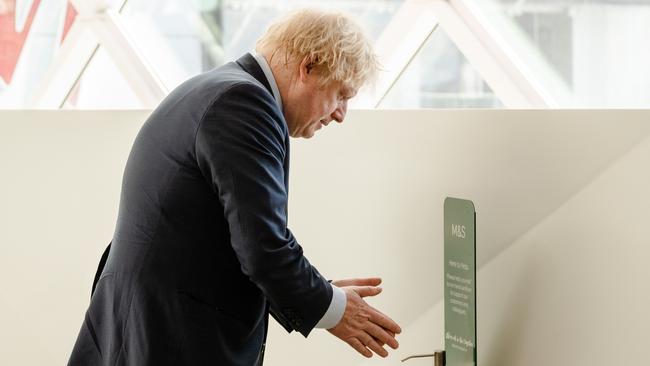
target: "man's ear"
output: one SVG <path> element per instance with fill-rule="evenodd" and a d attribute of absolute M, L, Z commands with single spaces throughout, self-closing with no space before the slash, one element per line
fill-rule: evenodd
<path fill-rule="evenodd" d="M 312 58 L 311 56 L 305 56 L 301 62 L 299 66 L 299 76 L 301 81 L 306 81 L 307 76 L 312 72 L 315 65 L 315 63 Z"/>

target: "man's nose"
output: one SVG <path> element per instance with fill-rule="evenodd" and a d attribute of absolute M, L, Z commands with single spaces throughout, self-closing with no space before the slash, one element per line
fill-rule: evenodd
<path fill-rule="evenodd" d="M 332 119 L 338 122 L 338 123 L 342 123 L 346 115 L 347 111 L 347 101 L 342 101 L 339 105 L 336 110 L 332 113 Z"/>

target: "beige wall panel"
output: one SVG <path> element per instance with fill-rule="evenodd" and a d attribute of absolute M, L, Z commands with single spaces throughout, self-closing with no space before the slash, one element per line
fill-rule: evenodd
<path fill-rule="evenodd" d="M 395 364 L 400 356 L 441 346 L 442 244 L 442 202 L 447 194 L 475 200 L 478 216 L 479 297 L 479 341 L 487 365 L 525 365 L 550 333 L 550 325 L 538 334 L 533 330 L 562 318 L 568 326 L 578 324 L 587 336 L 570 357 L 584 357 L 586 345 L 601 345 L 608 335 L 596 325 L 603 310 L 617 310 L 621 306 L 596 290 L 614 288 L 602 276 L 602 259 L 609 257 L 620 263 L 639 261 L 639 254 L 647 255 L 639 244 L 648 234 L 633 225 L 617 245 L 631 248 L 618 256 L 588 255 L 583 267 L 589 274 L 580 297 L 601 300 L 592 312 L 583 313 L 575 323 L 555 308 L 571 289 L 558 280 L 574 273 L 564 263 L 588 248 L 592 240 L 618 236 L 621 223 L 648 217 L 637 206 L 630 216 L 623 211 L 637 195 L 648 206 L 641 186 L 616 186 L 616 177 L 626 178 L 618 184 L 648 183 L 648 172 L 617 160 L 650 134 L 649 112 L 631 111 L 352 111 L 344 124 L 321 131 L 315 140 L 294 142 L 292 149 L 290 225 L 311 260 L 329 278 L 380 275 L 385 279 L 384 293 L 371 302 L 395 317 L 405 328 L 401 349 L 384 362 Z M 0 364 L 40 365 L 65 363 L 81 323 L 97 261 L 114 228 L 123 167 L 134 136 L 148 112 L 5 112 L 0 112 L 0 289 Z M 358 364 L 362 358 L 324 331 L 316 330 L 306 342 L 299 334 L 286 335 L 275 326 L 270 330 L 268 365 L 306 365 Z M 557 214 L 606 175 L 614 162 L 621 166 L 610 182 L 597 185 L 580 206 L 564 215 Z M 627 320 L 606 319 L 608 326 L 642 336 Z M 620 273 L 648 276 L 648 270 L 623 266 Z M 620 289 L 619 293 L 648 306 L 648 298 Z M 517 352 L 503 357 L 503 346 L 517 340 Z M 616 193 L 629 195 L 628 201 L 598 201 Z M 573 214 L 585 216 L 567 232 Z M 561 235 L 570 234 L 572 246 L 562 245 Z M 496 269 L 489 267 L 509 256 L 513 258 Z M 640 307 L 627 307 L 631 314 L 639 314 Z M 506 312 L 515 315 L 515 322 L 504 316 Z M 601 231 L 591 233 L 591 222 Z M 536 245 L 525 243 L 530 236 Z"/>
<path fill-rule="evenodd" d="M 482 267 L 477 274 L 479 364 L 487 366 L 607 365 L 643 365 L 647 363 L 650 296 L 648 259 L 650 255 L 649 237 L 650 177 L 647 168 L 650 164 L 650 139 L 645 139 L 560 207 Z M 443 302 L 439 301 L 406 328 L 401 340 L 403 346 L 392 358 L 354 363 L 360 365 L 398 365 L 400 357 L 442 348 L 444 320 Z M 410 360 L 409 365 L 431 365 L 430 359 Z"/>
<path fill-rule="evenodd" d="M 50 111 L 28 112 L 13 112 L 1 111 L 0 119 L 0 289 L 0 365 L 62 365 L 66 363 L 88 304 L 92 280 L 101 254 L 113 235 L 117 212 L 123 168 L 133 140 L 142 122 L 149 112 L 54 112 Z"/>

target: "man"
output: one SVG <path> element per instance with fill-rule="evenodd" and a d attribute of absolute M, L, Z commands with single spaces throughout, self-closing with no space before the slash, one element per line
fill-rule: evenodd
<path fill-rule="evenodd" d="M 379 278 L 358 279 L 327 282 L 305 257 L 301 248 L 287 226 L 287 190 L 289 162 L 289 136 L 310 138 L 321 127 L 344 120 L 349 99 L 355 95 L 359 87 L 376 73 L 377 61 L 368 41 L 353 22 L 343 15 L 302 10 L 271 26 L 257 44 L 257 52 L 193 78 L 176 88 L 149 117 L 135 140 L 125 171 L 116 232 L 97 272 L 91 302 L 68 365 L 249 365 L 262 364 L 269 312 L 289 331 L 296 330 L 306 337 L 315 327 L 327 329 L 366 357 L 388 354 L 382 346 L 399 347 L 394 335 L 401 331 L 397 324 L 361 299 L 380 293 Z"/>

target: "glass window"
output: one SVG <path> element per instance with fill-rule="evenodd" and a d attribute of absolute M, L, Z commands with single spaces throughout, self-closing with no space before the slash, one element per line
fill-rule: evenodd
<path fill-rule="evenodd" d="M 63 39 L 76 17 L 76 12 L 69 2 L 48 0 L 19 1 L 13 0 L 0 0 L 0 108 L 19 108 L 29 106 L 34 94 L 48 69 Z"/>
<path fill-rule="evenodd" d="M 605 108 L 609 107 L 650 108 L 650 49 L 647 45 L 650 34 L 650 0 L 586 0 L 582 1 L 562 0 L 534 0 L 530 1 L 508 0 L 478 0 L 477 3 L 500 35 L 510 42 L 527 65 L 534 65 L 543 62 L 548 63 L 574 95 L 568 100 L 557 101 L 564 107 L 588 107 Z M 540 52 L 528 52 L 518 38 L 525 40 Z"/>
<path fill-rule="evenodd" d="M 569 108 L 650 108 L 650 47 L 646 46 L 650 33 L 650 0 L 473 0 L 450 3 L 462 19 L 474 16 L 458 6 L 465 6 L 476 14 L 476 18 L 463 20 L 480 24 L 485 34 L 477 34 L 477 38 L 490 37 L 496 39 L 492 46 L 504 49 L 500 57 L 513 57 L 508 67 L 515 65 L 545 92 L 557 99 L 558 106 Z M 371 38 L 378 39 L 405 0 L 283 0 L 107 0 L 100 2 L 119 12 L 118 23 L 160 80 L 169 91 L 188 78 L 234 59 L 254 48 L 255 41 L 275 18 L 297 8 L 314 7 L 345 11 L 352 14 L 366 29 Z M 62 42 L 80 13 L 94 9 L 75 9 L 67 0 L 0 0 L 0 108 L 18 108 L 31 107 Z M 429 38 L 381 102 L 380 108 L 455 107 L 502 108 L 500 101 L 440 27 Z M 66 107 L 98 105 L 120 107 L 143 106 L 134 93 L 122 88 L 129 85 L 102 50 L 91 65 L 106 64 L 104 73 L 91 71 L 95 66 L 88 68 L 65 103 Z M 93 101 L 84 94 L 96 89 L 100 92 L 104 85 L 112 85 L 111 90 L 120 90 L 114 103 L 107 100 Z M 81 6 L 93 3 L 80 1 Z M 93 32 L 90 26 L 83 31 Z"/>
<path fill-rule="evenodd" d="M 69 93 L 63 106 L 64 109 L 141 109 L 145 107 L 134 92 L 128 82 L 115 65 L 109 54 L 100 46 L 91 59 L 80 78 Z"/>
<path fill-rule="evenodd" d="M 502 104 L 487 85 L 441 28 L 437 27 L 380 103 L 378 108 L 503 108 Z"/>
<path fill-rule="evenodd" d="M 306 7 L 314 7 L 345 11 L 353 15 L 364 26 L 370 37 L 377 38 L 398 8 L 403 0 L 356 1 L 340 0 L 326 2 L 313 0 L 291 1 L 273 1 L 195 0 L 189 2 L 185 0 L 129 0 L 122 12 L 125 25 L 136 43 L 168 88 L 172 89 L 185 79 L 235 59 L 254 48 L 255 42 L 273 20 L 291 10 Z"/>

